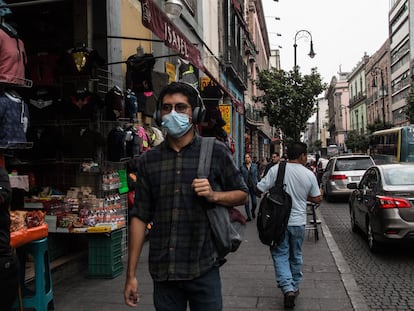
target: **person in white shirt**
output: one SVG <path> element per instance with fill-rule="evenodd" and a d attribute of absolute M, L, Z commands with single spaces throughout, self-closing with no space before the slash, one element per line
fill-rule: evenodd
<path fill-rule="evenodd" d="M 305 232 L 307 201 L 319 204 L 322 198 L 316 177 L 312 172 L 305 167 L 307 160 L 307 145 L 301 142 L 295 142 L 290 145 L 287 152 L 288 158 L 284 179 L 284 183 L 286 186 L 286 192 L 292 197 L 292 207 L 290 216 L 284 238 L 281 243 L 271 250 L 271 254 L 273 259 L 277 284 L 284 295 L 284 304 L 286 308 L 293 308 L 295 304 L 295 300 L 299 292 L 299 286 L 302 280 L 302 248 Z M 279 167 L 279 164 L 275 164 L 270 169 L 257 185 L 257 193 L 260 194 L 266 192 L 275 184 Z"/>

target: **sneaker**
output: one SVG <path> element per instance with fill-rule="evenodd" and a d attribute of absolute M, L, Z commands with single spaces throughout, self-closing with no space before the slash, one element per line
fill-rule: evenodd
<path fill-rule="evenodd" d="M 249 216 L 246 220 L 248 222 L 250 222 L 252 220 Z"/>
<path fill-rule="evenodd" d="M 287 308 L 291 309 L 292 308 L 295 306 L 295 300 L 296 296 L 295 292 L 291 291 L 285 293 L 284 298 L 284 307 Z"/>
<path fill-rule="evenodd" d="M 294 291 L 296 297 L 299 296 L 300 292 L 298 288 L 296 291 Z"/>

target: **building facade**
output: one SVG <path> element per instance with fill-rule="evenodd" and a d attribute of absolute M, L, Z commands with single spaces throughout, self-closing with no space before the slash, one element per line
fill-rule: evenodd
<path fill-rule="evenodd" d="M 336 145 L 344 151 L 346 150 L 345 142 L 346 136 L 350 128 L 350 113 L 349 102 L 350 98 L 349 91 L 349 84 L 347 79 L 348 73 L 344 72 L 340 72 L 336 78 L 336 76 L 332 77 L 331 81 L 325 94 L 328 104 L 329 126 L 328 128 L 329 132 L 329 139 L 327 139 L 327 145 Z"/>

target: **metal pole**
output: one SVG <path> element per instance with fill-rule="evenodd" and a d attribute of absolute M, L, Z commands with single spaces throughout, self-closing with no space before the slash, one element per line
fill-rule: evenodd
<path fill-rule="evenodd" d="M 309 54 L 308 54 L 310 58 L 314 58 L 314 57 L 316 54 L 313 49 L 313 42 L 311 33 L 307 30 L 302 29 L 302 30 L 297 31 L 294 38 L 294 70 L 297 71 L 297 40 L 305 36 L 309 39 L 310 39 L 310 50 Z M 302 35 L 298 37 L 298 35 Z"/>
<path fill-rule="evenodd" d="M 294 70 L 298 69 L 297 68 L 297 53 L 296 55 L 297 51 L 296 36 L 295 36 L 294 51 Z"/>

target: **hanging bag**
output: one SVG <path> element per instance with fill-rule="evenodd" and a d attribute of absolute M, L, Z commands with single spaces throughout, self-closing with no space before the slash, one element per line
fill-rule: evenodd
<path fill-rule="evenodd" d="M 236 251 L 241 243 L 245 228 L 245 218 L 237 209 L 219 205 L 208 204 L 205 209 L 212 233 L 213 240 L 215 245 L 218 257 L 219 263 L 222 264 L 226 261 L 224 258 L 228 253 Z M 209 174 L 211 161 L 215 138 L 211 137 L 202 137 L 202 141 L 198 167 L 198 178 L 207 178 Z M 222 189 L 215 189 L 216 191 L 220 191 Z"/>

